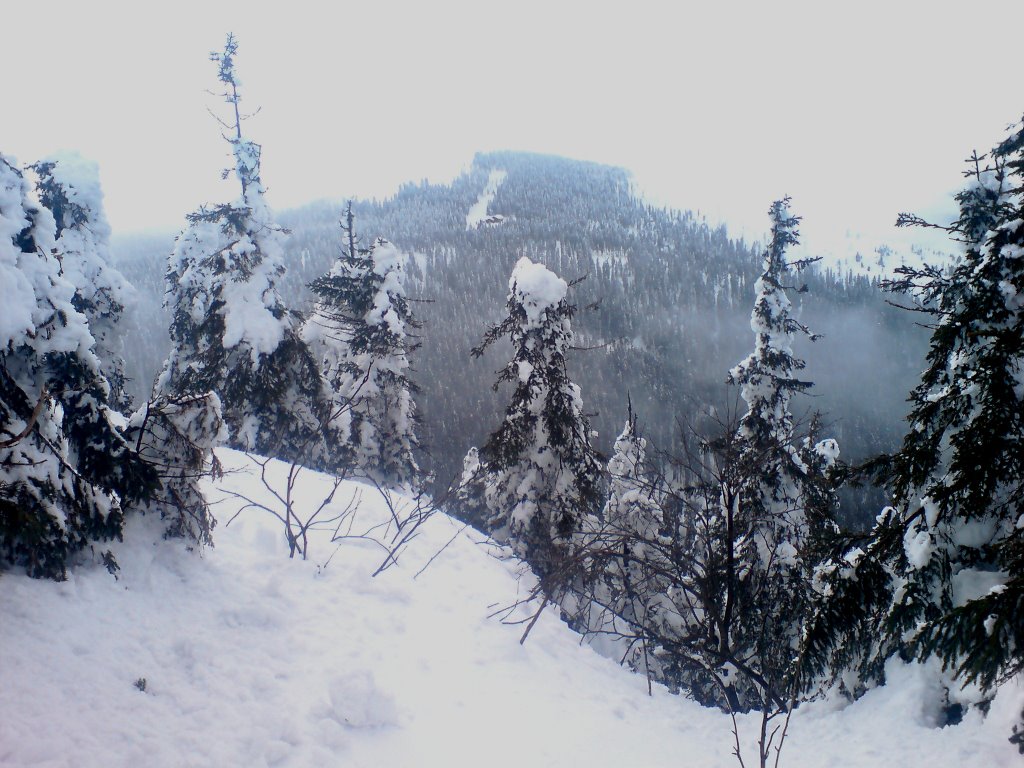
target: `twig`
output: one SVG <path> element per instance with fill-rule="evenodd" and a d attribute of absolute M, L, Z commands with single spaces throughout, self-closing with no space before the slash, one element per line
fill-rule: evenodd
<path fill-rule="evenodd" d="M 520 645 L 524 645 L 529 634 L 546 607 L 549 601 L 549 596 L 545 594 L 542 603 L 530 622 L 520 640 Z"/>
<path fill-rule="evenodd" d="M 434 561 L 440 555 L 456 540 L 469 525 L 467 522 L 453 535 L 449 541 L 430 557 L 428 561 L 419 569 L 413 577 L 414 580 L 426 570 Z"/>

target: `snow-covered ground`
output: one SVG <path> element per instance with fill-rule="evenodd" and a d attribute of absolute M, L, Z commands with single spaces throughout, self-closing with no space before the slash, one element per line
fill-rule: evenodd
<path fill-rule="evenodd" d="M 466 230 L 476 228 L 488 219 L 488 208 L 493 201 L 501 184 L 505 181 L 508 172 L 497 169 L 491 171 L 486 185 L 479 198 L 470 209 L 466 218 Z"/>
<path fill-rule="evenodd" d="M 392 568 L 372 578 L 383 554 L 375 544 L 357 538 L 333 545 L 327 532 L 313 537 L 309 561 L 291 560 L 274 518 L 250 509 L 225 526 L 240 505 L 226 490 L 267 498 L 244 455 L 223 451 L 228 474 L 208 491 L 217 504 L 216 547 L 199 555 L 159 538 L 159 520 L 134 520 L 123 543 L 114 547 L 121 568 L 117 581 L 100 566 L 79 566 L 64 583 L 33 581 L 13 572 L 0 576 L 0 766 L 336 766 L 376 768 L 485 766 L 734 767 L 729 718 L 657 688 L 648 696 L 646 682 L 589 649 L 548 609 L 521 646 L 523 628 L 490 616 L 526 590 L 513 563 L 498 558 L 482 536 L 437 513 Z M 997 768 L 1021 765 L 1021 757 L 1006 739 L 1024 701 L 1024 686 L 1004 687 L 986 720 L 971 712 L 958 727 L 933 728 L 935 692 L 921 668 L 893 667 L 890 683 L 851 705 L 822 701 L 797 710 L 780 766 L 869 766 Z M 348 482 L 337 494 L 333 507 L 342 510 L 354 493 L 362 498 L 354 534 L 390 516 L 376 490 Z M 300 507 L 317 503 L 331 486 L 327 478 L 308 472 L 299 485 Z M 751 766 L 755 720 L 739 719 Z M 510 618 L 525 619 L 530 611 L 517 608 Z"/>

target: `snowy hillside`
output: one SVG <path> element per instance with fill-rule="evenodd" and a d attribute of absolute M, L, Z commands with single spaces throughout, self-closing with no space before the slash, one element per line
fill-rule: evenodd
<path fill-rule="evenodd" d="M 239 453 L 222 451 L 227 476 L 207 489 L 219 519 L 215 547 L 199 555 L 183 551 L 181 542 L 159 540 L 160 521 L 134 518 L 115 552 L 121 569 L 116 580 L 100 566 L 79 566 L 64 583 L 31 580 L 12 572 L 0 576 L 0 766 L 365 766 L 369 768 L 416 766 L 735 766 L 729 718 L 657 688 L 648 696 L 646 682 L 589 649 L 548 609 L 522 646 L 523 625 L 508 625 L 492 615 L 528 590 L 517 569 L 478 533 L 439 513 L 430 518 L 395 566 L 372 578 L 384 555 L 376 543 L 356 537 L 332 545 L 328 531 L 311 539 L 309 561 L 290 560 L 278 523 L 264 511 L 242 510 L 231 490 L 267 502 L 252 462 Z M 1021 758 L 1006 739 L 1024 701 L 1024 685 L 1005 685 L 984 722 L 972 711 L 958 727 L 935 728 L 936 694 L 922 668 L 890 668 L 890 684 L 847 706 L 832 701 L 804 705 L 795 714 L 780 766 L 1018 766 Z M 356 535 L 391 517 L 377 490 L 348 482 L 336 494 L 332 508 L 343 511 L 354 496 L 361 502 L 349 531 Z M 298 485 L 299 505 L 315 505 L 331 489 L 328 477 L 307 473 Z M 750 765 L 756 721 L 739 719 Z M 271 463 L 273 483 L 283 479 L 284 465 Z M 530 609 L 512 610 L 509 621 L 527 619 Z"/>
<path fill-rule="evenodd" d="M 500 223 L 504 218 L 499 215 L 488 218 L 488 208 L 493 202 L 499 188 L 507 176 L 507 171 L 496 169 L 491 171 L 486 185 L 479 198 L 469 211 L 466 217 L 466 229 L 473 229 L 485 223 Z"/>

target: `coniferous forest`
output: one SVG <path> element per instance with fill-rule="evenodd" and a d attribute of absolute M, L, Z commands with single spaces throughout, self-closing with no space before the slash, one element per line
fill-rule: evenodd
<path fill-rule="evenodd" d="M 838 273 L 800 249 L 801 200 L 765 200 L 764 237 L 749 243 L 695 214 L 645 203 L 623 168 L 513 151 L 481 154 L 451 183 L 408 183 L 387 199 L 323 201 L 276 213 L 261 160 L 275 149 L 250 139 L 233 35 L 211 61 L 221 130 L 232 157 L 233 201 L 197 202 L 177 235 L 114 235 L 106 221 L 96 167 L 74 155 L 57 155 L 24 165 L 0 154 L 0 593 L 19 577 L 66 581 L 89 569 L 127 570 L 118 545 L 136 520 L 160 521 L 152 538 L 180 542 L 197 562 L 217 542 L 219 513 L 210 493 L 228 449 L 250 455 L 281 511 L 236 491 L 246 510 L 273 514 L 292 558 L 307 559 L 312 535 L 338 521 L 331 541 L 343 539 L 349 509 L 326 521 L 348 481 L 385 498 L 396 529 L 378 573 L 397 564 L 430 514 L 445 514 L 474 529 L 528 576 L 522 602 L 537 606 L 522 639 L 549 605 L 577 637 L 646 681 L 731 716 L 739 764 L 778 765 L 793 712 L 822 697 L 852 702 L 885 685 L 895 660 L 928 664 L 941 702 L 937 725 L 983 716 L 1002 687 L 1020 685 L 1024 658 L 1024 122 L 967 162 L 952 222 L 899 213 L 899 225 L 944 230 L 950 257 L 932 264 L 895 264 L 892 252 L 864 255 L 885 269 Z M 322 503 L 300 512 L 303 471 L 335 478 Z M 756 755 L 741 751 L 740 716 L 751 715 Z M 284 486 L 273 486 L 270 458 L 290 467 Z M 1006 738 L 1024 752 L 1024 711 Z M 398 498 L 413 500 L 417 511 L 403 519 Z"/>

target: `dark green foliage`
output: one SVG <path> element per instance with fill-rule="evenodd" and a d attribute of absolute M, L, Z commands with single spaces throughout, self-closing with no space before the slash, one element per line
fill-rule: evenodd
<path fill-rule="evenodd" d="M 891 572 L 882 565 L 881 553 L 889 550 L 893 533 L 889 518 L 893 511 L 889 510 L 872 531 L 861 533 L 838 533 L 819 541 L 817 565 L 812 578 L 814 593 L 804 626 L 797 683 L 799 690 L 813 692 L 819 688 L 837 687 L 851 697 L 861 695 L 871 681 L 884 681 L 883 668 L 885 660 L 893 651 L 892 643 L 878 634 L 891 601 Z"/>

